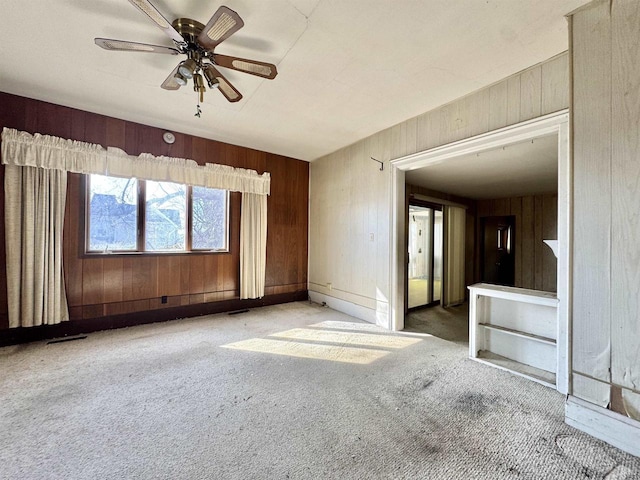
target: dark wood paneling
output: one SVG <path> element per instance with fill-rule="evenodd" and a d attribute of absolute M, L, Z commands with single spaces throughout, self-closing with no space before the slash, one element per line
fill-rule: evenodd
<path fill-rule="evenodd" d="M 517 197 L 510 199 L 510 215 L 516 216 L 516 232 L 514 232 L 515 265 L 515 285 L 522 285 L 522 257 L 523 259 L 522 250 L 522 236 L 517 234 L 520 227 L 517 225 L 522 218 L 522 197 Z"/>
<path fill-rule="evenodd" d="M 19 128 L 19 126 L 24 131 L 26 127 L 25 117 L 26 111 L 26 105 L 29 100 L 23 97 L 16 96 L 0 92 L 0 105 L 3 105 L 0 109 L 0 127 Z"/>
<path fill-rule="evenodd" d="M 64 253 L 65 281 L 71 318 L 80 323 L 67 327 L 43 327 L 54 332 L 73 331 L 81 323 L 86 331 L 134 324 L 149 314 L 158 321 L 157 312 L 181 311 L 180 316 L 187 316 L 192 312 L 209 313 L 239 306 L 235 299 L 239 298 L 239 258 L 241 193 L 230 193 L 230 253 L 211 254 L 141 255 L 97 257 L 84 255 L 83 187 L 82 175 L 69 174 L 64 232 Z M 4 93 L 0 93 L 0 128 L 7 127 L 120 148 L 133 155 L 147 153 L 193 159 L 199 163 L 217 163 L 271 173 L 272 194 L 268 200 L 267 284 L 270 288 L 270 302 L 289 301 L 292 291 L 300 298 L 306 298 L 309 164 L 302 161 L 175 132 L 176 142 L 169 146 L 161 139 L 164 130 Z M 0 330 L 8 328 L 6 300 L 6 277 L 4 269 L 0 273 Z M 0 208 L 0 260 L 4 263 L 4 208 Z M 167 304 L 162 303 L 161 296 L 167 296 Z M 0 166 L 0 182 L 5 170 Z"/>
<path fill-rule="evenodd" d="M 542 240 L 549 239 L 557 239 L 557 213 L 558 209 L 557 200 L 557 196 L 553 195 L 545 195 L 543 198 L 542 223 Z M 542 252 L 543 260 L 542 259 L 543 268 L 543 280 L 542 289 L 546 291 L 557 291 L 557 260 L 552 251 L 546 244 Z"/>
<path fill-rule="evenodd" d="M 160 308 L 151 308 L 150 303 L 158 300 L 154 299 L 135 302 L 126 302 L 104 306 L 89 306 L 83 307 L 87 313 L 83 319 L 73 316 L 74 320 L 56 325 L 27 328 L 4 329 L 0 331 L 0 347 L 10 345 L 31 342 L 76 335 L 111 329 L 178 319 L 203 315 L 234 311 L 290 302 L 308 300 L 308 291 L 297 289 L 291 293 L 271 294 L 260 299 L 250 300 L 225 299 L 211 303 L 183 304 L 176 306 Z M 101 313 L 98 317 L 90 317 L 90 313 Z M 111 313 L 101 314 L 104 310 Z"/>
<path fill-rule="evenodd" d="M 119 148 L 124 150 L 126 147 L 126 138 L 125 134 L 126 128 L 126 122 L 122 120 L 111 118 L 107 118 L 106 125 L 106 140 L 107 146 Z"/>
<path fill-rule="evenodd" d="M 82 267 L 82 305 L 88 305 L 104 303 L 104 273 L 103 269 L 104 259 L 101 257 L 93 257 L 85 260 L 81 263 Z M 75 276 L 76 272 L 72 271 L 64 273 L 69 277 Z"/>
<path fill-rule="evenodd" d="M 122 257 L 110 257 L 103 260 L 103 289 L 104 293 L 103 300 L 106 303 L 115 302 L 119 302 L 123 300 L 123 282 L 124 260 Z"/>
<path fill-rule="evenodd" d="M 543 272 L 544 268 L 543 263 L 543 249 L 549 248 L 542 243 L 543 223 L 543 201 L 542 196 L 534 196 L 534 207 L 535 211 L 534 218 L 534 236 L 535 240 L 534 245 L 534 285 L 536 290 L 543 290 Z"/>
<path fill-rule="evenodd" d="M 308 209 L 298 209 L 296 198 L 308 198 L 309 177 L 307 167 L 292 159 L 267 153 L 266 160 L 266 170 L 270 172 L 272 177 L 271 194 L 268 200 L 268 208 L 269 214 L 267 232 L 267 265 L 266 286 L 288 285 L 306 282 L 306 265 L 308 237 Z M 281 178 L 282 182 L 273 182 L 273 177 Z"/>
<path fill-rule="evenodd" d="M 535 217 L 534 200 L 532 196 L 522 197 L 522 215 L 520 223 L 516 218 L 516 229 L 518 224 L 523 227 L 516 232 L 522 239 L 521 246 L 523 254 L 522 257 L 522 284 L 517 286 L 524 288 L 535 289 L 535 262 L 534 248 L 535 236 Z"/>
<path fill-rule="evenodd" d="M 553 194 L 541 195 L 492 200 L 477 200 L 478 217 L 512 215 L 516 217 L 515 247 L 516 257 L 515 283 L 517 287 L 541 290 L 553 292 L 557 292 L 557 261 L 550 248 L 542 242 L 546 239 L 557 239 L 557 195 Z M 476 237 L 479 245 L 479 231 Z"/>

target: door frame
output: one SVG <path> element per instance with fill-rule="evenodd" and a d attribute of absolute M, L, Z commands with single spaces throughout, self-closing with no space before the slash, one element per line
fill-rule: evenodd
<path fill-rule="evenodd" d="M 564 110 L 448 144 L 395 159 L 390 161 L 391 201 L 392 205 L 390 230 L 391 242 L 390 269 L 390 325 L 392 330 L 400 330 L 404 329 L 405 309 L 406 248 L 405 227 L 406 195 L 405 172 L 444 162 L 462 155 L 490 150 L 556 133 L 558 140 L 558 253 L 557 276 L 558 320 L 557 351 L 558 357 L 556 389 L 565 395 L 569 390 L 570 352 L 570 313 L 571 259 L 570 254 L 572 195 L 572 168 L 570 160 L 569 127 L 569 109 Z"/>
<path fill-rule="evenodd" d="M 432 215 L 430 215 L 430 238 L 429 242 L 430 246 L 429 272 L 430 278 L 429 287 L 430 293 L 428 297 L 431 301 L 414 307 L 408 307 L 409 286 L 408 271 L 405 280 L 405 303 L 407 312 L 442 304 L 442 286 L 440 293 L 440 298 L 434 301 L 435 261 L 435 211 L 444 212 L 443 204 L 422 200 L 409 196 L 407 199 L 407 213 L 406 218 L 408 222 L 410 207 L 413 206 L 427 209 L 431 209 Z M 407 225 L 406 234 L 408 240 L 409 230 Z M 444 272 L 441 272 L 441 283 L 443 280 Z M 409 253 L 407 248 L 407 264 L 409 259 Z M 440 256 L 444 257 L 444 251 L 442 251 Z M 443 236 L 444 234 L 444 224 L 443 226 Z"/>

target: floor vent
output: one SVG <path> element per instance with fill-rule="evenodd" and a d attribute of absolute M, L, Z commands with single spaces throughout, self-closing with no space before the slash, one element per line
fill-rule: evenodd
<path fill-rule="evenodd" d="M 228 313 L 228 315 L 235 315 L 249 312 L 249 309 L 243 309 L 241 310 L 233 311 Z"/>
<path fill-rule="evenodd" d="M 85 335 L 82 336 L 68 337 L 67 338 L 55 339 L 47 342 L 47 344 L 53 344 L 67 342 L 71 341 L 78 340 L 86 339 L 88 337 Z"/>

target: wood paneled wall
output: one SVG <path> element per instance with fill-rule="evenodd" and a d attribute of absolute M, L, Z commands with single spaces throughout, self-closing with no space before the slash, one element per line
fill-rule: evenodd
<path fill-rule="evenodd" d="M 477 231 L 476 244 L 478 251 L 481 244 L 481 218 L 492 216 L 515 216 L 515 287 L 557 292 L 557 260 L 552 251 L 543 241 L 547 239 L 557 239 L 557 194 L 542 195 L 528 196 L 477 201 L 478 226 Z M 475 260 L 480 263 L 480 253 Z M 477 269 L 479 273 L 479 264 Z"/>
<path fill-rule="evenodd" d="M 640 262 L 640 186 L 639 140 L 640 136 L 640 64 L 637 60 L 640 43 L 640 2 L 633 0 L 618 0 L 613 2 L 595 2 L 576 12 L 571 18 L 572 43 L 573 95 L 572 99 L 574 195 L 573 224 L 573 358 L 572 362 L 573 374 L 572 394 L 602 407 L 607 407 L 640 420 Z"/>
<path fill-rule="evenodd" d="M 371 157 L 384 162 L 467 138 L 568 108 L 569 104 L 569 73 L 567 52 L 557 56 L 462 98 L 391 127 L 311 163 L 310 206 L 309 291 L 338 299 L 332 307 L 383 325 L 391 325 L 388 306 L 390 278 L 390 263 L 391 181 L 388 167 L 381 172 Z M 356 309 L 346 308 L 344 302 L 356 305 Z"/>
<path fill-rule="evenodd" d="M 273 295 L 307 291 L 308 182 L 309 166 L 307 162 L 175 132 L 176 140 L 172 146 L 163 142 L 160 129 L 0 92 L 0 128 L 7 127 L 120 148 L 133 155 L 147 152 L 156 155 L 190 158 L 200 163 L 217 163 L 271 173 L 271 194 L 268 200 L 266 295 Z M 70 173 L 65 217 L 64 246 L 66 284 L 71 320 L 80 320 L 235 299 L 239 297 L 239 235 L 241 194 L 232 192 L 230 206 L 230 252 L 211 254 L 157 254 L 92 257 L 83 255 L 82 207 L 82 175 Z M 0 272 L 0 329 L 7 328 L 6 275 L 3 267 Z M 5 264 L 3 196 L 0 196 L 0 261 Z M 161 303 L 161 296 L 167 296 L 167 303 Z M 4 169 L 0 168 L 0 178 L 2 182 Z"/>

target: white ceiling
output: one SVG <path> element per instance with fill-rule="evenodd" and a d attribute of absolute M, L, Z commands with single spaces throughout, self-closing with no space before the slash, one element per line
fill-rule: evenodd
<path fill-rule="evenodd" d="M 550 135 L 484 152 L 464 155 L 430 166 L 406 172 L 406 182 L 435 190 L 473 199 L 489 199 L 531 195 L 556 192 L 558 179 L 557 171 L 558 155 L 558 135 Z"/>
<path fill-rule="evenodd" d="M 279 76 L 271 81 L 224 69 L 224 73 L 245 96 L 241 102 L 231 105 L 217 92 L 206 92 L 202 118 L 194 118 L 196 97 L 190 85 L 178 91 L 164 91 L 159 86 L 182 57 L 166 55 L 104 51 L 92 43 L 95 36 L 171 46 L 171 42 L 148 18 L 125 0 L 0 0 L 0 90 L 155 126 L 307 160 L 314 159 L 492 83 L 567 49 L 567 24 L 563 16 L 588 0 L 211 0 L 151 0 L 167 18 L 189 17 L 205 23 L 222 3 L 240 13 L 246 26 L 217 48 L 216 52 L 276 63 Z"/>

